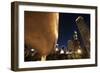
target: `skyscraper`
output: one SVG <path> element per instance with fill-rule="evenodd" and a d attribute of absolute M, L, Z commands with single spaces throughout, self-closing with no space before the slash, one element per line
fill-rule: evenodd
<path fill-rule="evenodd" d="M 80 16 L 76 19 L 76 23 L 78 28 L 81 35 L 84 46 L 84 49 L 87 54 L 87 57 L 89 57 L 90 51 L 90 33 L 89 28 L 88 28 L 86 23 L 83 17 L 81 16 Z"/>

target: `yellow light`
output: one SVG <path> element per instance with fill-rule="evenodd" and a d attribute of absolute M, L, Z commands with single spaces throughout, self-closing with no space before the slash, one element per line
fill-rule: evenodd
<path fill-rule="evenodd" d="M 82 52 L 79 48 L 77 51 L 78 54 L 81 54 Z"/>

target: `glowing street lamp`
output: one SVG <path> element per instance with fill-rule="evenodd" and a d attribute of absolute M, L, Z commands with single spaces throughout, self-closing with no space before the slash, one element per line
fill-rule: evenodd
<path fill-rule="evenodd" d="M 77 51 L 78 54 L 81 54 L 82 52 L 79 48 Z"/>

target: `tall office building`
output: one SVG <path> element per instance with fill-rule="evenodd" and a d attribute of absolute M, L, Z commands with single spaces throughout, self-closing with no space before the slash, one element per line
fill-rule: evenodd
<path fill-rule="evenodd" d="M 90 51 L 90 33 L 89 28 L 88 28 L 86 23 L 83 17 L 81 16 L 80 16 L 76 19 L 76 23 L 82 38 L 83 43 L 85 48 L 85 50 L 87 53 L 87 57 L 89 57 Z"/>

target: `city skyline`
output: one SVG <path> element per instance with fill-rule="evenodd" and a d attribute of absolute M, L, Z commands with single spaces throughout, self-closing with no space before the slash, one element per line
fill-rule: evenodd
<path fill-rule="evenodd" d="M 69 13 L 60 13 L 59 16 L 59 29 L 58 34 L 59 32 L 57 44 L 59 44 L 59 48 L 63 47 L 67 48 L 67 41 L 72 39 L 72 37 L 74 33 L 74 31 L 77 31 L 78 32 L 78 36 L 80 37 L 78 37 L 81 41 L 81 38 L 78 27 L 77 26 L 75 20 L 76 20 L 78 16 L 82 16 L 84 19 L 90 31 L 90 14 L 83 14 Z M 81 43 L 82 45 L 82 40 Z"/>

